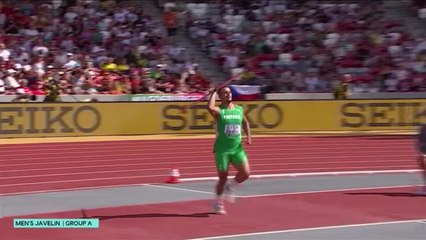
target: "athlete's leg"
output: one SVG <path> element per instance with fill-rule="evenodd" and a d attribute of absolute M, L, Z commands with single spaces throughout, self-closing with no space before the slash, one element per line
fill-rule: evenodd
<path fill-rule="evenodd" d="M 231 161 L 232 165 L 236 168 L 237 172 L 237 173 L 234 178 L 234 180 L 237 184 L 241 183 L 245 181 L 249 178 L 250 174 L 250 167 L 247 156 L 244 150 L 242 149 L 239 150 L 233 154 Z"/>
<path fill-rule="evenodd" d="M 239 184 L 242 183 L 248 179 L 250 175 L 250 167 L 248 161 L 245 162 L 240 164 L 233 164 L 237 171 L 237 173 L 234 178 L 235 182 Z"/>
<path fill-rule="evenodd" d="M 219 179 L 216 185 L 216 196 L 213 208 L 216 213 L 221 214 L 226 214 L 224 207 L 223 200 L 223 194 L 228 175 L 229 163 L 229 156 L 227 153 L 223 152 L 217 152 L 216 150 L 215 154 L 217 173 Z"/>
<path fill-rule="evenodd" d="M 233 166 L 237 169 L 237 173 L 234 178 L 230 180 L 228 184 L 225 187 L 226 192 L 227 190 L 227 195 L 233 195 L 233 191 L 237 186 L 245 181 L 249 178 L 250 174 L 250 166 L 247 160 L 246 162 L 237 163 L 239 164 L 233 163 Z M 232 196 L 229 200 L 232 202 L 233 202 L 233 198 Z"/>
<path fill-rule="evenodd" d="M 224 188 L 225 185 L 228 177 L 228 171 L 218 171 L 218 177 L 219 179 L 216 185 L 216 194 L 217 196 L 221 196 L 223 194 Z"/>
<path fill-rule="evenodd" d="M 231 163 L 235 168 L 237 170 L 237 174 L 235 176 L 225 187 L 225 199 L 229 201 L 230 202 L 235 202 L 234 190 L 237 186 L 245 181 L 249 178 L 250 174 L 250 166 L 246 155 L 244 150 L 240 149 L 232 155 Z"/>
<path fill-rule="evenodd" d="M 219 179 L 216 186 L 216 194 L 220 196 L 223 192 L 224 187 L 227 180 L 229 167 L 230 157 L 229 153 L 220 151 L 215 151 L 215 155 L 217 174 Z"/>

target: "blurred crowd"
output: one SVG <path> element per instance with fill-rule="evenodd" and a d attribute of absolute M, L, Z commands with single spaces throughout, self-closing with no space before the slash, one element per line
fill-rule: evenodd
<path fill-rule="evenodd" d="M 208 91 L 210 82 L 199 69 L 198 65 L 187 52 L 164 36 L 162 19 L 155 19 L 141 8 L 126 7 L 119 3 L 125 1 L 101 0 L 60 1 L 0 0 L 0 94 L 16 94 L 45 95 L 52 86 L 56 86 L 59 94 L 124 94 L 147 93 L 195 93 Z"/>
<path fill-rule="evenodd" d="M 346 0 L 342 1 L 272 0 L 259 0 L 165 1 L 163 18 L 155 18 L 143 9 L 125 6 L 122 1 L 106 0 L 78 0 L 72 1 L 48 0 L 0 0 L 0 94 L 18 94 L 45 95 L 53 84 L 60 94 L 74 94 L 205 93 L 212 85 L 191 55 L 170 38 L 176 31 L 184 28 L 193 40 L 200 44 L 205 53 L 231 75 L 242 74 L 237 84 L 262 85 L 264 92 L 331 92 L 343 74 L 352 74 L 351 91 L 357 93 L 426 91 L 426 38 L 422 36 L 411 36 L 399 22 L 384 20 L 383 1 Z M 424 7 L 424 1 L 416 0 L 412 4 L 420 9 Z"/>
<path fill-rule="evenodd" d="M 206 53 L 232 75 L 243 73 L 241 83 L 263 85 L 265 92 L 329 92 L 339 83 L 341 74 L 352 74 L 351 91 L 357 93 L 426 91 L 426 36 L 411 36 L 399 22 L 384 19 L 384 1 L 366 1 L 362 0 L 342 1 L 313 1 L 279 0 L 221 1 L 204 3 L 169 3 L 166 7 L 179 9 L 185 13 L 184 25 L 192 39 L 200 44 Z"/>
<path fill-rule="evenodd" d="M 411 0 L 411 7 L 414 12 L 414 16 L 415 14 L 416 16 L 424 21 L 426 21 L 426 0 Z"/>

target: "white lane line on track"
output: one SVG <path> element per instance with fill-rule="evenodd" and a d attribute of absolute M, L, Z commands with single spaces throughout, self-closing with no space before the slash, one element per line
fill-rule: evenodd
<path fill-rule="evenodd" d="M 188 189 L 184 188 L 172 187 L 161 185 L 150 184 L 146 184 L 146 186 L 150 186 L 151 187 L 167 189 L 181 191 L 191 192 L 207 194 L 211 195 L 215 195 L 215 193 L 214 192 L 210 192 L 198 190 Z"/>
<path fill-rule="evenodd" d="M 322 172 L 316 172 L 298 173 L 294 173 L 272 174 L 267 174 L 251 175 L 250 178 L 263 178 L 284 177 L 295 177 L 312 176 L 316 176 L 339 175 L 350 175 L 369 174 L 373 174 L 396 173 L 417 173 L 422 171 L 423 170 L 415 169 L 407 169 L 403 170 L 380 170 L 348 171 L 344 171 Z M 183 181 L 183 182 L 212 180 L 217 180 L 217 177 L 201 177 L 199 178 L 184 178 L 180 180 Z"/>
<path fill-rule="evenodd" d="M 279 196 L 294 195 L 311 194 L 326 193 L 333 192 L 356 191 L 368 190 L 385 189 L 401 188 L 412 187 L 411 185 L 397 185 L 393 186 L 387 186 L 375 187 L 353 188 L 332 189 L 330 190 L 316 190 L 300 192 L 279 193 L 269 194 L 247 195 L 236 195 L 237 198 L 249 198 L 268 197 Z M 164 185 L 147 184 L 144 186 L 149 186 L 159 188 L 169 189 L 174 190 L 191 192 L 207 194 L 211 195 L 215 195 L 215 193 L 214 192 L 210 192 L 191 189 L 175 187 L 164 186 Z"/>
<path fill-rule="evenodd" d="M 115 177 L 96 178 L 84 179 L 64 180 L 45 181 L 41 182 L 30 182 L 22 183 L 10 184 L 0 185 L 0 187 L 8 187 L 19 186 L 40 185 L 50 184 L 69 183 L 83 182 L 100 181 L 104 181 L 108 180 L 109 181 L 113 180 L 134 179 L 140 179 L 146 177 L 164 177 L 164 175 L 151 175 L 149 176 L 135 176 Z"/>
<path fill-rule="evenodd" d="M 135 173 L 127 177 L 150 177 L 154 175 L 151 175 L 146 175 L 146 172 L 153 172 L 163 171 L 165 176 L 167 171 L 171 168 L 153 168 L 151 169 L 135 169 L 99 171 L 82 172 L 60 173 L 39 174 L 33 175 L 10 176 L 8 177 L 0 177 L 0 180 L 17 179 L 39 178 L 42 177 L 61 177 L 68 176 L 95 175 L 127 173 Z M 334 167 L 312 168 L 282 168 L 276 167 L 272 170 L 279 171 L 279 170 L 286 171 L 292 171 L 294 172 L 306 170 L 315 171 L 325 171 L 336 170 L 337 173 L 333 173 L 332 175 L 341 175 L 337 170 L 363 169 L 365 169 L 365 166 L 355 167 L 351 167 L 343 166 L 341 167 Z M 208 166 L 203 166 L 201 167 L 182 167 L 178 169 L 182 170 L 199 169 L 206 169 L 204 168 L 212 169 Z M 390 166 L 399 169 L 407 167 L 412 167 L 411 163 L 410 165 L 396 165 Z M 368 166 L 368 168 L 383 168 L 387 166 L 378 165 L 376 166 Z M 260 169 L 255 171 L 261 173 L 259 172 L 272 171 L 269 169 L 264 170 Z M 252 178 L 259 178 L 260 174 L 254 174 Z M 209 173 L 211 172 L 202 172 L 198 171 L 199 174 Z M 185 173 L 188 175 L 193 175 L 196 173 Z M 115 179 L 116 177 L 111 176 L 109 179 Z M 258 165 L 253 164 L 253 168 Z M 266 176 L 270 177 L 271 173 Z M 155 175 L 156 176 L 164 176 L 162 175 Z M 349 171 L 352 172 L 357 172 L 355 171 Z M 35 181 L 30 181 L 33 183 Z"/>
<path fill-rule="evenodd" d="M 160 188 L 176 190 L 194 192 L 212 195 L 216 194 L 212 192 L 201 191 L 197 190 L 187 189 L 157 185 L 155 184 L 157 183 L 148 183 L 146 184 L 132 184 L 114 185 L 98 186 L 90 187 L 68 188 L 51 190 L 29 191 L 22 192 L 18 192 L 11 194 L 0 194 L 0 196 L 10 196 L 26 194 L 34 194 L 41 193 L 39 194 L 58 192 L 63 192 L 74 191 L 83 190 L 81 191 L 87 190 L 112 188 L 116 188 L 123 187 L 121 188 L 130 187 L 144 187 L 144 186 Z"/>
<path fill-rule="evenodd" d="M 113 188 L 138 187 L 150 186 L 151 187 L 160 187 L 170 189 L 195 192 L 212 195 L 216 193 L 196 190 L 179 188 L 173 187 L 160 186 L 155 183 L 148 183 L 146 184 L 132 184 L 114 185 L 110 185 L 89 187 L 69 188 L 49 190 L 29 191 L 20 192 L 12 193 L 0 194 L 0 196 L 11 196 L 27 194 L 41 194 L 59 192 L 63 192 L 91 190 Z M 401 186 L 385 186 L 381 187 L 359 188 L 338 189 L 334 190 L 324 190 L 300 192 L 290 193 L 265 194 L 259 195 L 244 195 L 246 196 L 239 195 L 235 197 L 239 198 L 250 198 L 263 197 L 283 195 L 294 195 L 301 194 L 320 193 L 333 192 L 346 191 L 350 191 L 376 189 L 398 188 L 413 187 L 410 185 L 403 185 Z M 426 222 L 419 222 L 425 224 Z"/>
<path fill-rule="evenodd" d="M 0 198 L 2 196 L 13 196 L 27 194 L 43 194 L 48 193 L 65 192 L 78 191 L 93 190 L 100 189 L 115 188 L 119 188 L 143 186 L 148 185 L 146 184 L 119 184 L 115 185 L 102 185 L 90 187 L 85 187 L 65 188 L 61 188 L 49 190 L 45 190 L 27 191 L 8 193 L 0 194 Z"/>
<path fill-rule="evenodd" d="M 264 174 L 252 175 L 251 178 L 258 179 L 266 178 L 285 177 L 293 177 L 316 176 L 341 175 L 355 175 L 366 174 L 407 173 L 416 173 L 421 172 L 421 170 L 415 169 L 408 169 L 404 170 L 390 170 L 364 171 L 322 172 L 300 173 L 274 174 Z M 52 192 L 80 190 L 91 189 L 112 188 L 117 187 L 140 186 L 144 186 L 145 184 L 112 184 L 108 185 L 104 185 L 85 187 L 76 187 L 64 188 L 52 190 L 46 190 L 26 191 L 20 192 L 6 193 L 0 194 L 0 196 L 17 195 L 21 194 L 40 193 L 45 193 Z M 13 187 L 17 186 L 40 185 L 50 184 L 67 183 L 80 182 L 99 181 L 108 180 L 133 179 L 139 179 L 143 177 L 141 176 L 130 177 L 99 178 L 85 179 L 71 180 L 49 181 L 41 182 L 23 183 L 3 185 L 0 185 L 0 187 Z M 180 181 L 183 182 L 208 181 L 212 181 L 217 180 L 217 177 L 201 177 L 197 178 L 181 178 Z M 153 175 L 147 177 L 164 177 L 164 175 Z M 214 174 L 213 172 L 210 174 Z"/>
<path fill-rule="evenodd" d="M 161 163 L 137 163 L 115 164 L 102 164 L 82 166 L 62 167 L 58 167 L 50 168 L 52 167 L 40 168 L 21 169 L 7 170 L 0 170 L 0 174 L 4 173 L 35 172 L 40 171 L 63 170 L 74 169 L 104 168 L 127 167 L 131 166 L 134 167 L 139 166 L 154 165 L 164 165 L 171 164 L 167 162 Z M 379 160 L 375 160 L 371 161 L 367 160 L 363 160 L 359 161 L 351 161 L 345 162 L 339 161 L 311 162 L 293 162 L 271 163 L 263 163 L 259 164 L 255 163 L 252 164 L 253 168 L 261 166 L 279 166 L 298 165 L 327 164 L 342 164 L 365 163 L 387 163 L 391 162 L 396 163 L 410 163 L 413 161 L 405 160 L 385 160 L 387 161 Z M 183 169 L 195 169 L 212 167 L 209 165 L 201 166 L 187 166 L 181 168 Z M 146 170 L 158 170 L 171 169 L 169 168 L 164 167 L 160 168 L 151 168 L 137 169 L 141 171 Z M 186 162 L 189 163 L 197 164 L 200 163 L 211 163 L 211 161 L 198 161 L 196 162 Z M 2 165 L 2 168 L 16 166 L 24 166 L 20 164 L 12 165 Z M 172 164 L 182 164 L 182 162 L 173 162 Z M 34 164 L 26 164 L 24 165 L 34 166 Z M 52 165 L 52 162 L 47 164 Z M 68 161 L 67 164 L 71 164 Z"/>
<path fill-rule="evenodd" d="M 328 230 L 333 229 L 350 228 L 363 227 L 383 225 L 399 224 L 410 223 L 418 223 L 426 220 L 426 219 L 416 219 L 412 220 L 394 221 L 382 222 L 378 222 L 358 224 L 339 225 L 322 227 L 304 228 L 293 229 L 287 230 L 269 231 L 263 232 L 257 232 L 241 234 L 228 235 L 209 237 L 188 239 L 191 240 L 206 240 L 223 239 L 227 239 L 239 237 L 244 237 L 264 235 L 275 234 L 281 234 L 297 232 L 314 231 Z M 261 239 L 261 237 L 258 238 Z"/>

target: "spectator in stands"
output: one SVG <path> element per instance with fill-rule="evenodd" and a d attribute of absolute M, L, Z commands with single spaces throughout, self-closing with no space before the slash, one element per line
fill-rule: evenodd
<path fill-rule="evenodd" d="M 4 43 L 0 43 L 0 57 L 2 60 L 3 61 L 9 61 L 9 59 L 11 55 L 11 54 L 10 50 L 6 49 L 6 47 Z"/>
<path fill-rule="evenodd" d="M 46 97 L 44 98 L 44 102 L 60 102 L 61 100 L 62 99 L 58 96 L 62 93 L 63 89 L 61 89 L 60 85 L 54 80 L 49 80 L 48 82 L 43 85 L 43 88 L 46 93 Z"/>
<path fill-rule="evenodd" d="M 157 85 L 155 80 L 146 76 L 143 82 L 143 86 L 144 92 L 150 93 L 163 94 L 164 92 L 159 90 L 157 87 L 159 86 Z"/>
<path fill-rule="evenodd" d="M 236 6 L 234 2 L 216 7 L 212 3 L 202 16 L 199 12 L 200 6 L 196 8 L 187 8 L 193 20 L 190 24 L 189 33 L 194 40 L 199 41 L 201 46 L 205 46 L 204 39 L 209 39 L 209 56 L 217 60 L 224 70 L 231 73 L 244 71 L 247 67 L 257 76 L 266 76 L 271 70 L 281 72 L 292 72 L 296 74 L 315 73 L 316 77 L 294 78 L 291 83 L 285 76 L 282 81 L 269 81 L 266 85 L 275 87 L 271 91 L 276 92 L 278 88 L 287 91 L 305 92 L 332 91 L 332 75 L 351 74 L 356 85 L 357 91 L 366 92 L 412 90 L 419 90 L 419 86 L 425 77 L 423 54 L 425 46 L 405 32 L 400 23 L 383 19 L 383 1 L 364 2 L 350 1 L 340 4 L 306 1 L 282 1 L 255 1 L 256 5 Z M 397 68 L 393 76 L 385 72 L 387 68 L 391 69 L 408 56 L 413 62 Z M 240 60 L 251 56 L 250 66 L 240 66 Z M 413 70 L 419 75 L 415 83 L 409 79 Z M 277 83 L 285 84 L 282 88 Z M 205 17 L 207 13 L 214 16 Z"/>
<path fill-rule="evenodd" d="M 102 1 L 99 6 L 97 2 L 85 3 L 78 1 L 68 1 L 57 7 L 56 2 L 39 4 L 31 1 L 20 2 L 21 8 L 15 8 L 16 3 L 9 2 L 0 7 L 0 72 L 4 73 L 3 81 L 4 89 L 0 94 L 12 94 L 18 91 L 27 91 L 31 94 L 46 94 L 47 89 L 42 87 L 53 78 L 57 83 L 61 94 L 105 94 L 157 92 L 160 92 L 152 87 L 144 88 L 146 83 L 143 68 L 149 68 L 164 64 L 168 69 L 154 69 L 152 73 L 156 86 L 167 86 L 165 90 L 171 93 L 175 92 L 177 85 L 175 79 L 180 79 L 182 65 L 197 63 L 190 61 L 184 50 L 173 44 L 176 52 L 166 52 L 167 46 L 161 34 L 162 27 L 150 16 L 138 9 L 118 6 L 115 1 Z M 171 27 L 170 23 L 176 22 L 175 13 L 170 11 L 167 23 L 166 27 Z M 169 68 L 176 71 L 168 71 Z"/>
<path fill-rule="evenodd" d="M 118 72 L 118 67 L 114 60 L 115 59 L 111 57 L 106 61 L 107 62 L 103 64 L 102 69 L 103 70 L 105 71 Z"/>
<path fill-rule="evenodd" d="M 6 93 L 6 89 L 5 85 L 6 85 L 4 80 L 3 79 L 4 75 L 5 76 L 1 71 L 0 73 L 0 94 L 4 94 Z"/>
<path fill-rule="evenodd" d="M 168 36 L 172 36 L 176 35 L 178 26 L 178 23 L 177 14 L 174 8 L 167 8 L 164 13 L 163 16 L 163 20 L 164 24 L 166 27 Z"/>
<path fill-rule="evenodd" d="M 306 85 L 306 91 L 309 92 L 320 92 L 323 88 L 323 84 L 316 73 L 312 73 L 312 72 L 306 74 L 303 80 Z"/>
<path fill-rule="evenodd" d="M 336 86 L 335 85 L 334 94 L 334 98 L 338 100 L 343 100 L 347 99 L 350 93 L 349 86 L 349 85 L 352 81 L 352 76 L 348 74 L 344 74 L 346 75 L 343 75 L 340 83 Z"/>

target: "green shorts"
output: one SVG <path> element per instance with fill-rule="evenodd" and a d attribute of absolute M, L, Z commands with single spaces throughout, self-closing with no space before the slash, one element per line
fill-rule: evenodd
<path fill-rule="evenodd" d="M 219 151 L 215 151 L 215 157 L 217 170 L 221 172 L 225 172 L 228 171 L 229 165 L 229 163 L 231 163 L 238 166 L 243 164 L 247 162 L 247 157 L 245 152 L 243 148 L 239 148 L 235 151 L 231 152 Z"/>

